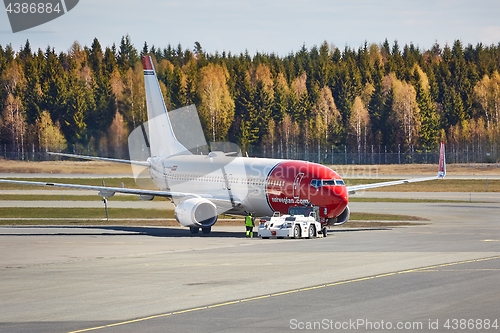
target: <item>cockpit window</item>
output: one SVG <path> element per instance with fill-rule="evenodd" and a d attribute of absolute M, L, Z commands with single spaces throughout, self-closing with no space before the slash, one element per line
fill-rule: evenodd
<path fill-rule="evenodd" d="M 341 186 L 345 185 L 344 181 L 342 180 L 336 180 L 335 183 L 336 181 L 336 185 L 341 185 Z"/>
<path fill-rule="evenodd" d="M 320 187 L 321 185 L 321 180 L 315 179 L 314 178 L 311 182 L 311 186 L 315 187 L 316 188 Z"/>
<path fill-rule="evenodd" d="M 323 186 L 331 186 L 336 185 L 335 182 L 335 180 L 323 180 L 322 183 Z"/>

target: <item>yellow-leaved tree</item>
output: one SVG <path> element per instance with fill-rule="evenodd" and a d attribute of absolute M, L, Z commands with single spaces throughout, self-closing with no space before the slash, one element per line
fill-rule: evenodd
<path fill-rule="evenodd" d="M 211 135 L 210 139 L 214 142 L 218 141 L 222 141 L 226 139 L 229 128 L 234 117 L 235 105 L 234 101 L 230 94 L 227 82 L 229 74 L 226 68 L 217 64 L 210 64 L 200 69 L 200 77 L 198 87 L 198 91 L 201 101 L 198 110 L 207 130 Z"/>
<path fill-rule="evenodd" d="M 125 156 L 124 154 L 126 150 L 127 146 L 128 131 L 123 117 L 120 112 L 117 111 L 114 118 L 112 123 L 109 128 L 108 133 L 108 144 L 110 149 L 114 152 L 114 156 L 121 158 Z"/>
<path fill-rule="evenodd" d="M 486 127 L 489 131 L 492 126 L 498 127 L 500 119 L 500 74 L 496 71 L 494 71 L 490 78 L 486 73 L 482 79 L 478 82 L 474 88 L 474 97 L 482 112 L 483 112 L 486 119 Z"/>
<path fill-rule="evenodd" d="M 367 137 L 369 126 L 370 120 L 368 111 L 360 96 L 357 96 L 354 101 L 349 121 L 350 125 L 353 130 L 356 140 L 358 153 L 361 153 L 361 148 L 363 145 L 366 149 Z"/>
<path fill-rule="evenodd" d="M 38 134 L 38 140 L 40 149 L 46 151 L 57 151 L 59 152 L 67 148 L 67 142 L 58 125 L 54 124 L 48 111 L 43 111 L 40 116 L 36 121 L 36 126 Z"/>
<path fill-rule="evenodd" d="M 420 110 L 416 100 L 416 90 L 411 84 L 404 81 L 401 81 L 394 77 L 392 81 L 393 97 L 392 116 L 392 121 L 396 129 L 396 134 L 404 139 L 404 143 L 411 147 L 417 143 L 421 127 Z"/>

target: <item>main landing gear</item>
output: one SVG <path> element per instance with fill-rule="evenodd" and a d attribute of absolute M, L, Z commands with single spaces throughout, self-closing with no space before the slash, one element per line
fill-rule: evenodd
<path fill-rule="evenodd" d="M 190 227 L 190 233 L 193 234 L 198 234 L 200 229 L 199 227 Z M 211 227 L 205 227 L 201 228 L 203 234 L 210 234 L 211 230 Z"/>

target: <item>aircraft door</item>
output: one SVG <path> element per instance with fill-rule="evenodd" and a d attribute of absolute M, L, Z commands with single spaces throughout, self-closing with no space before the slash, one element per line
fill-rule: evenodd
<path fill-rule="evenodd" d="M 300 172 L 302 173 L 298 173 L 295 177 L 293 185 L 293 197 L 294 199 L 298 199 L 300 196 L 300 184 L 304 176 L 304 173 Z"/>
<path fill-rule="evenodd" d="M 222 186 L 224 190 L 231 190 L 231 182 L 232 174 L 227 174 L 223 173 L 224 179 L 223 184 Z"/>

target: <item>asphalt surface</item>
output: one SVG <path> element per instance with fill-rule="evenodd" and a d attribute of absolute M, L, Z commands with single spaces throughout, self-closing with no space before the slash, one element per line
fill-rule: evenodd
<path fill-rule="evenodd" d="M 430 220 L 424 225 L 397 228 L 353 228 L 331 229 L 328 237 L 312 240 L 276 240 L 244 239 L 244 227 L 215 227 L 212 234 L 192 237 L 186 229 L 151 227 L 0 227 L 0 332 L 281 332 L 293 330 L 382 331 L 497 331 L 500 318 L 500 204 L 494 203 L 353 203 L 350 210 L 415 215 Z"/>

